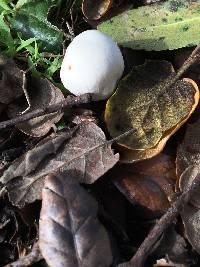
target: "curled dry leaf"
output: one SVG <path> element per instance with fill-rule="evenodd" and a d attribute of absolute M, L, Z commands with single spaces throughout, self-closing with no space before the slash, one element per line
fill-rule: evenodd
<path fill-rule="evenodd" d="M 49 106 L 47 105 L 55 104 L 63 100 L 64 100 L 64 96 L 59 88 L 55 87 L 49 80 L 36 77 L 31 77 L 29 81 L 28 91 L 30 98 L 31 103 L 31 107 L 29 111 L 33 111 L 39 108 L 43 108 Z M 64 114 L 59 111 L 54 113 L 41 116 L 19 124 L 17 126 L 21 131 L 27 134 L 32 136 L 37 137 L 43 136 L 48 133 L 50 129 L 54 126 L 54 124 L 60 120 L 63 115 Z M 24 98 L 22 101 L 17 101 L 9 106 L 8 113 L 8 117 L 13 118 L 18 116 L 20 112 L 24 111 L 27 107 L 27 102 Z"/>
<path fill-rule="evenodd" d="M 13 60 L 9 59 L 8 59 L 4 56 L 0 54 L 0 103 L 4 104 L 8 105 L 7 104 L 11 103 L 14 99 L 19 98 L 22 94 L 23 96 L 22 83 L 23 83 L 22 78 L 23 74 L 20 70 L 16 65 Z"/>
<path fill-rule="evenodd" d="M 174 193 L 174 185 L 176 177 L 175 168 L 175 164 L 172 158 L 163 154 L 161 154 L 156 157 L 152 159 L 138 163 L 126 165 L 122 165 L 115 169 L 113 176 L 115 176 L 113 180 L 115 184 L 118 188 L 128 199 L 131 203 L 135 204 L 140 205 L 143 211 L 143 216 L 157 216 L 163 213 L 170 205 L 170 200 Z"/>
<path fill-rule="evenodd" d="M 64 173 L 50 174 L 46 179 L 42 195 L 42 207 L 40 216 L 39 235 L 39 244 L 41 252 L 50 267 L 80 267 L 109 267 L 112 263 L 113 260 L 109 238 L 104 226 L 97 220 L 97 202 L 76 182 L 76 177 L 72 177 L 66 172 Z"/>
<path fill-rule="evenodd" d="M 68 132 L 59 132 L 48 137 L 39 142 L 36 147 L 30 150 L 25 154 L 13 162 L 3 174 L 0 179 L 0 182 L 6 186 L 9 194 L 10 199 L 14 205 L 21 206 L 41 198 L 41 192 L 45 178 L 48 174 L 53 172 L 60 168 L 70 171 L 74 175 L 75 172 L 77 180 L 82 183 L 93 183 L 106 172 L 115 165 L 119 158 L 119 155 L 114 153 L 111 148 L 111 145 L 99 146 L 101 144 L 106 141 L 104 133 L 96 124 L 90 122 L 81 124 Z"/>
<path fill-rule="evenodd" d="M 166 142 L 180 127 L 188 118 L 197 106 L 199 99 L 199 92 L 198 87 L 195 82 L 190 79 L 179 80 L 173 86 L 167 86 L 174 77 L 175 73 L 171 64 L 166 61 L 147 61 L 145 64 L 138 67 L 134 67 L 131 73 L 124 78 L 119 84 L 115 93 L 111 96 L 106 105 L 105 118 L 108 130 L 112 137 L 117 136 L 132 128 L 136 130 L 135 133 L 121 139 L 119 143 L 123 155 L 122 159 L 129 162 L 152 157 L 161 152 Z"/>
<path fill-rule="evenodd" d="M 200 166 L 199 168 L 200 160 L 200 120 L 191 125 L 189 124 L 183 141 L 179 147 L 177 153 L 177 162 L 176 160 L 177 168 L 177 172 L 179 179 L 179 187 L 181 191 L 186 191 L 193 181 L 200 173 Z M 200 239 L 199 235 L 200 229 L 200 190 L 197 190 L 190 198 L 189 204 L 185 205 L 181 214 L 182 219 L 185 227 L 185 233 L 187 238 L 190 242 L 196 251 L 197 250 L 200 254 Z"/>
<path fill-rule="evenodd" d="M 110 8 L 112 6 L 113 0 L 83 0 L 82 7 L 82 11 L 84 15 L 87 19 L 93 20 L 97 20 L 101 18 Z"/>

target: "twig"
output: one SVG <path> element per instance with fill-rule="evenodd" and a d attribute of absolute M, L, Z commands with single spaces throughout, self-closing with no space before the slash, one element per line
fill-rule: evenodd
<path fill-rule="evenodd" d="M 198 45 L 190 55 L 184 63 L 179 69 L 174 77 L 169 79 L 165 84 L 162 88 L 161 86 L 161 92 L 160 90 L 159 95 L 161 95 L 169 88 L 175 84 L 188 69 L 199 59 L 200 59 L 200 45 Z M 155 95 L 155 99 L 159 96 L 157 95 Z"/>
<path fill-rule="evenodd" d="M 196 61 L 200 59 L 200 45 L 198 45 L 193 51 L 186 61 L 184 63 L 180 69 L 178 71 L 176 76 L 179 78 L 193 65 Z"/>
<path fill-rule="evenodd" d="M 125 263 L 119 264 L 118 267 L 143 267 L 146 259 L 150 253 L 153 246 L 164 231 L 176 218 L 181 211 L 184 205 L 188 202 L 190 198 L 194 193 L 200 186 L 200 175 L 194 179 L 194 180 L 192 184 L 186 191 L 182 193 L 179 197 L 167 211 L 157 222 L 156 224 L 145 239 L 139 248 L 136 253 L 130 261 Z"/>
<path fill-rule="evenodd" d="M 37 242 L 33 247 L 32 251 L 27 255 L 23 257 L 12 263 L 8 264 L 5 266 L 3 267 L 24 267 L 29 266 L 43 259 L 43 258 L 40 252 L 39 247 Z"/>
<path fill-rule="evenodd" d="M 90 103 L 92 100 L 91 95 L 89 94 L 85 94 L 80 96 L 75 97 L 69 96 L 64 100 L 58 103 L 54 104 L 48 106 L 43 108 L 39 108 L 30 112 L 28 112 L 22 115 L 12 119 L 6 121 L 0 122 L 0 129 L 5 129 L 3 128 L 9 127 L 28 120 L 32 119 L 36 117 L 42 116 L 46 114 L 53 113 L 57 111 L 60 111 L 67 107 L 77 106 L 77 105 Z"/>

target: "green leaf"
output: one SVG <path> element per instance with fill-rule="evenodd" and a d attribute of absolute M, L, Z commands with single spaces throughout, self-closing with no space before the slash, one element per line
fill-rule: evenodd
<path fill-rule="evenodd" d="M 18 52 L 23 49 L 27 47 L 31 44 L 37 40 L 34 38 L 30 38 L 26 40 L 19 39 L 21 40 L 21 44 L 20 45 L 16 50 L 16 52 Z"/>
<path fill-rule="evenodd" d="M 16 9 L 18 9 L 22 7 L 24 5 L 30 2 L 29 0 L 18 0 L 15 6 Z"/>
<path fill-rule="evenodd" d="M 35 63 L 30 55 L 28 58 L 28 64 L 29 70 L 31 70 L 32 75 L 38 77 L 42 77 L 42 73 L 37 70 L 36 67 L 36 61 Z"/>
<path fill-rule="evenodd" d="M 4 14 L 4 12 L 3 11 L 0 15 L 0 43 L 4 45 L 7 49 L 8 50 L 8 54 L 13 54 L 14 48 L 14 42 L 10 32 L 10 29 L 8 25 L 5 21 Z"/>
<path fill-rule="evenodd" d="M 66 126 L 65 122 L 61 121 L 57 123 L 56 126 L 58 131 L 59 131 L 63 130 Z"/>
<path fill-rule="evenodd" d="M 0 6 L 3 10 L 10 11 L 11 9 L 8 4 L 10 2 L 6 0 L 1 0 L 0 2 Z"/>
<path fill-rule="evenodd" d="M 11 24 L 12 28 L 15 32 L 21 32 L 23 39 L 36 38 L 39 42 L 42 50 L 57 53 L 61 50 L 62 47 L 63 35 L 62 31 L 55 26 L 50 23 L 47 19 L 48 14 L 50 9 L 55 5 L 56 1 L 54 0 L 25 0 L 17 3 L 13 18 L 10 19 Z"/>
<path fill-rule="evenodd" d="M 46 73 L 46 77 L 48 77 L 51 81 L 52 79 L 52 77 L 55 72 L 61 67 L 62 61 L 63 59 L 59 56 L 55 58 L 54 57 L 53 63 L 52 61 L 49 67 L 48 67 L 45 73 Z"/>
<path fill-rule="evenodd" d="M 97 29 L 109 35 L 122 46 L 129 47 L 134 49 L 157 50 L 157 51 L 169 49 L 171 50 L 183 47 L 196 45 L 200 43 L 200 0 L 193 1 L 187 0 L 169 0 L 163 2 L 141 7 L 140 8 L 127 11 L 99 25 Z"/>

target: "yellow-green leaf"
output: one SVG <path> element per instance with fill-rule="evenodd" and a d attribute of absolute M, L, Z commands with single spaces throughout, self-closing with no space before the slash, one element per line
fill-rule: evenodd
<path fill-rule="evenodd" d="M 136 130 L 134 133 L 120 140 L 119 144 L 133 150 L 142 150 L 147 151 L 154 148 L 158 151 L 162 150 L 156 148 L 162 140 L 163 146 L 170 135 L 178 129 L 191 113 L 197 105 L 199 97 L 199 93 L 197 85 L 192 81 L 188 79 L 178 81 L 169 87 L 170 81 L 174 78 L 175 73 L 170 63 L 165 61 L 148 61 L 143 65 L 133 68 L 132 72 L 120 82 L 116 91 L 113 96 L 111 96 L 106 105 L 105 119 L 110 136 L 115 137 L 123 133 L 132 128 Z"/>
<path fill-rule="evenodd" d="M 175 49 L 183 47 L 196 45 L 200 43 L 200 0 L 193 1 L 187 0 L 170 0 L 141 7 L 127 11 L 99 25 L 98 29 L 106 33 L 122 46 L 129 47 L 134 49 L 157 50 Z"/>

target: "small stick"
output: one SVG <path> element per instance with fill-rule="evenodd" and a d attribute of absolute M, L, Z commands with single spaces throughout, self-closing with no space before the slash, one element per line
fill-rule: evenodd
<path fill-rule="evenodd" d="M 41 254 L 39 249 L 38 242 L 33 246 L 33 247 L 31 252 L 27 255 L 23 257 L 12 263 L 8 264 L 5 266 L 3 267 L 26 267 L 31 265 L 43 259 L 43 258 Z"/>
<path fill-rule="evenodd" d="M 173 223 L 173 222 L 181 211 L 184 205 L 184 204 L 188 203 L 189 199 L 200 186 L 200 175 L 198 175 L 194 180 L 192 184 L 186 191 L 182 193 L 179 197 L 167 211 L 157 222 L 156 224 L 145 239 L 141 245 L 138 249 L 136 253 L 130 261 L 118 265 L 118 267 L 143 267 L 146 259 L 150 253 L 153 246 L 164 231 L 169 225 Z"/>
<path fill-rule="evenodd" d="M 28 120 L 32 119 L 36 117 L 43 116 L 43 115 L 56 112 L 60 110 L 60 111 L 67 107 L 77 106 L 81 104 L 86 104 L 91 102 L 92 100 L 91 95 L 89 94 L 83 94 L 83 95 L 75 97 L 71 96 L 69 96 L 64 100 L 58 103 L 54 104 L 48 106 L 43 108 L 39 108 L 30 112 L 28 112 L 22 115 L 12 119 L 6 121 L 0 122 L 0 129 L 5 129 L 3 128 L 9 127 Z"/>

